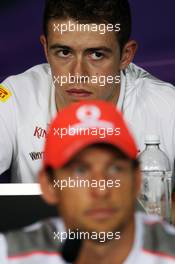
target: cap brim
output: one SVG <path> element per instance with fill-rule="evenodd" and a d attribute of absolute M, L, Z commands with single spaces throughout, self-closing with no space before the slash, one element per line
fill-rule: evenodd
<path fill-rule="evenodd" d="M 98 138 L 98 139 L 94 137 L 95 138 L 84 138 L 84 140 L 78 140 L 80 141 L 75 140 L 71 145 L 67 146 L 67 147 L 62 153 L 62 158 L 61 162 L 59 159 L 59 164 L 57 161 L 57 164 L 52 164 L 52 167 L 56 169 L 62 167 L 72 159 L 73 159 L 74 156 L 87 147 L 92 145 L 95 144 L 105 144 L 105 143 L 113 146 L 117 149 L 118 149 L 123 153 L 129 158 L 131 159 L 135 159 L 135 157 L 133 157 L 126 152 L 120 145 L 120 144 L 110 138 L 107 137 L 103 138 Z"/>

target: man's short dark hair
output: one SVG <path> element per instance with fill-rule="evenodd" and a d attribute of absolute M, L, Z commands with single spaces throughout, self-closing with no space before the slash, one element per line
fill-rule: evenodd
<path fill-rule="evenodd" d="M 131 31 L 131 13 L 130 6 L 127 0 L 46 0 L 43 23 L 43 28 L 45 36 L 47 37 L 48 31 L 48 22 L 52 19 L 66 19 L 70 18 L 81 23 L 94 23 L 98 24 L 102 23 L 109 24 L 120 24 L 120 30 L 117 34 L 121 51 L 123 47 L 126 44 L 130 37 Z"/>

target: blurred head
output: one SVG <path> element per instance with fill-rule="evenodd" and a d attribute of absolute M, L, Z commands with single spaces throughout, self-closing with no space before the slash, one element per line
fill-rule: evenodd
<path fill-rule="evenodd" d="M 111 232 L 122 231 L 131 220 L 134 214 L 136 199 L 139 187 L 139 175 L 138 164 L 127 157 L 115 147 L 101 143 L 87 147 L 86 147 L 61 168 L 52 170 L 48 167 L 45 171 L 45 179 L 40 182 L 46 184 L 43 188 L 46 201 L 56 205 L 67 227 L 71 229 L 77 229 L 90 232 Z M 68 187 L 61 188 L 57 186 L 54 189 L 54 181 L 58 183 L 64 182 L 64 186 L 66 186 L 65 182 L 70 178 L 72 181 Z M 78 180 L 83 180 L 80 188 L 80 181 Z M 79 187 L 73 187 L 78 183 Z"/>
<path fill-rule="evenodd" d="M 77 229 L 90 232 L 109 232 L 122 231 L 133 219 L 136 200 L 139 191 L 140 183 L 140 173 L 138 161 L 136 160 L 137 150 L 135 143 L 120 113 L 116 110 L 114 106 L 105 102 L 91 102 L 75 104 L 63 110 L 56 118 L 51 125 L 46 142 L 44 164 L 43 169 L 40 174 L 40 182 L 44 198 L 48 203 L 56 205 L 68 229 Z M 73 128 L 73 124 L 80 128 L 86 123 L 86 127 L 92 132 L 92 127 L 98 129 L 102 123 L 115 130 L 116 126 L 121 128 L 119 135 L 106 135 L 103 139 L 96 135 L 85 136 L 75 135 L 66 135 L 64 140 L 54 133 L 60 128 L 63 128 L 63 120 L 66 115 L 69 119 L 64 122 L 64 128 L 70 124 Z M 83 113 L 85 106 L 88 114 L 88 120 L 83 119 Z M 74 121 L 78 114 L 81 119 L 79 123 Z M 95 117 L 94 113 L 98 108 L 100 115 Z"/>
<path fill-rule="evenodd" d="M 51 67 L 52 75 L 55 81 L 56 93 L 60 105 L 66 105 L 71 102 L 88 99 L 104 99 L 110 101 L 116 102 L 120 85 L 116 76 L 120 75 L 120 71 L 125 69 L 132 60 L 136 50 L 136 42 L 130 40 L 131 28 L 131 16 L 129 4 L 127 0 L 112 0 L 104 1 L 84 0 L 80 1 L 60 0 L 47 0 L 45 8 L 43 26 L 44 33 L 41 38 L 47 60 Z M 60 79 L 58 82 L 58 76 L 68 76 L 69 73 L 72 76 L 80 76 L 75 84 L 73 78 L 70 80 L 64 78 L 65 83 L 60 86 Z M 106 81 L 104 86 L 101 85 L 100 76 L 111 76 L 110 84 Z M 75 26 L 84 24 L 91 26 L 85 30 L 74 30 Z M 120 30 L 108 30 L 104 30 L 104 26 L 110 25 L 115 29 L 119 23 Z M 61 32 L 59 29 L 64 25 L 64 29 L 71 24 L 73 30 Z M 79 78 L 82 77 L 88 77 L 97 76 L 98 80 L 89 83 L 89 78 Z M 97 29 L 93 31 L 92 27 L 94 24 L 98 25 Z M 82 90 L 76 93 L 75 89 Z"/>

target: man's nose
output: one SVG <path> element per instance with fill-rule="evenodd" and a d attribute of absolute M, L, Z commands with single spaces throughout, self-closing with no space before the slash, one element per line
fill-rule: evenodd
<path fill-rule="evenodd" d="M 94 198 L 104 198 L 108 197 L 110 190 L 111 189 L 107 187 L 107 178 L 105 174 L 105 173 L 98 171 L 100 172 L 97 172 L 93 173 L 91 180 L 91 186 L 90 190 L 91 194 Z"/>
<path fill-rule="evenodd" d="M 71 66 L 71 75 L 76 76 L 77 76 L 79 80 L 81 79 L 87 81 L 87 78 L 86 78 L 88 75 L 88 68 L 85 61 L 82 57 L 79 57 L 75 59 Z"/>

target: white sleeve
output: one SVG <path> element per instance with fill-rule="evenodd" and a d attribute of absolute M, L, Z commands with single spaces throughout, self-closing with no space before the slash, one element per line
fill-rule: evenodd
<path fill-rule="evenodd" d="M 0 175 L 9 168 L 11 163 L 13 150 L 12 143 L 10 137 L 10 133 L 9 135 L 8 129 L 5 123 L 3 118 L 1 116 L 1 112 L 0 115 L 0 125 L 1 123 L 0 130 Z"/>
<path fill-rule="evenodd" d="M 0 263 L 2 264 L 6 264 L 8 263 L 7 250 L 7 245 L 6 240 L 4 236 L 5 235 L 0 234 Z"/>
<path fill-rule="evenodd" d="M 16 123 L 15 112 L 14 102 L 13 93 L 12 95 L 7 101 L 3 102 L 0 99 L 0 175 L 7 170 L 8 170 L 11 164 L 14 151 L 16 132 L 16 126 L 15 121 Z M 2 87 L 2 85 L 10 91 L 9 87 L 5 84 L 4 83 L 0 86 Z"/>
<path fill-rule="evenodd" d="M 169 144 L 169 149 L 171 150 L 170 155 L 170 161 L 172 165 L 172 170 L 174 170 L 175 169 L 174 165 L 175 167 L 175 104 L 172 110 L 172 112 L 169 118 L 169 122 L 168 122 L 166 127 L 169 132 L 169 134 L 167 134 L 167 140 Z M 169 123 L 169 128 L 168 126 Z M 170 126 L 171 123 L 171 128 Z M 175 174 L 175 171 L 174 172 Z"/>

